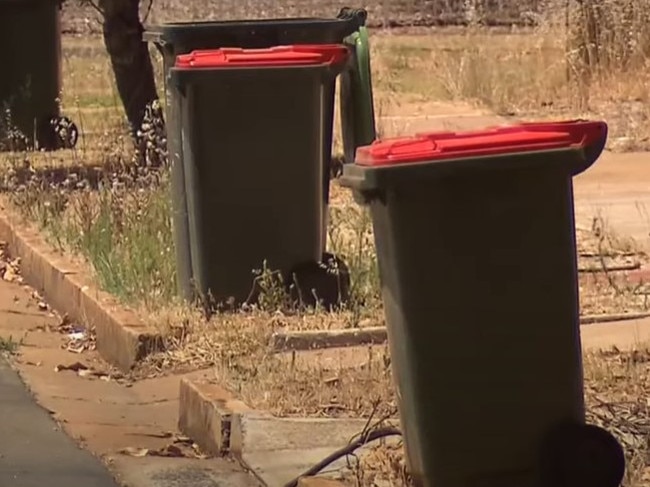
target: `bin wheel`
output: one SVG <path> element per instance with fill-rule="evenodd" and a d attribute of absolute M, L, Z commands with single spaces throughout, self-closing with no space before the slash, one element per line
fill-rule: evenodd
<path fill-rule="evenodd" d="M 53 149 L 71 149 L 76 146 L 78 139 L 78 129 L 75 123 L 67 117 L 63 116 L 51 119 L 50 123 L 53 134 L 53 141 L 54 145 Z"/>
<path fill-rule="evenodd" d="M 350 290 L 350 280 L 349 269 L 343 260 L 329 253 L 325 253 L 321 262 L 308 262 L 299 264 L 292 269 L 286 282 L 289 294 L 293 302 L 310 308 L 319 304 L 329 310 L 333 309 L 348 301 Z"/>
<path fill-rule="evenodd" d="M 330 164 L 330 179 L 337 179 L 342 175 L 345 162 L 345 155 L 343 158 L 339 157 L 332 157 Z"/>
<path fill-rule="evenodd" d="M 613 435 L 604 429 L 594 425 L 590 425 L 574 422 L 568 422 L 557 426 L 548 434 L 543 444 L 541 454 L 541 469 L 540 473 L 543 487 L 574 487 L 578 486 L 601 487 L 619 487 L 623 480 L 625 472 L 625 458 L 623 448 Z"/>

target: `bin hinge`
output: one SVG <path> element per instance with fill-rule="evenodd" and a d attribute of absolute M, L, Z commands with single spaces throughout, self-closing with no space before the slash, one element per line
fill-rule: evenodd
<path fill-rule="evenodd" d="M 347 20 L 351 19 L 355 19 L 359 22 L 359 27 L 364 26 L 367 19 L 368 14 L 366 10 L 361 8 L 342 7 L 337 16 L 338 19 Z"/>

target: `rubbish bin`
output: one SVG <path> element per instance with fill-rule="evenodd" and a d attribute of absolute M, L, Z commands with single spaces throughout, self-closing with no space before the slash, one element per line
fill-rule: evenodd
<path fill-rule="evenodd" d="M 5 68 L 0 78 L 0 150 L 15 150 L 30 147 L 48 150 L 74 147 L 77 139 L 77 128 L 69 119 L 60 116 L 59 99 L 61 88 L 61 42 L 60 19 L 61 0 L 0 0 L 0 43 L 6 47 L 4 55 Z"/>
<path fill-rule="evenodd" d="M 196 50 L 235 47 L 248 49 L 265 48 L 282 45 L 309 44 L 331 44 L 342 43 L 360 29 L 365 23 L 367 14 L 364 10 L 343 8 L 337 18 L 303 18 L 242 21 L 169 23 L 159 26 L 150 26 L 144 34 L 144 39 L 155 44 L 163 56 L 163 67 L 165 74 L 165 104 L 168 145 L 171 163 L 173 194 L 174 229 L 178 282 L 180 293 L 186 299 L 192 299 L 193 293 L 192 256 L 190 250 L 187 208 L 183 167 L 183 151 L 180 143 L 179 108 L 174 99 L 174 92 L 170 89 L 167 81 L 168 73 L 175 63 L 177 56 Z M 323 211 L 326 216 L 329 197 L 329 165 L 331 154 L 334 111 L 335 85 L 333 79 L 326 94 L 324 115 L 325 138 L 322 147 L 326 162 L 323 167 L 324 202 Z M 355 89 L 355 93 L 370 92 L 370 86 Z M 354 70 L 353 66 L 342 75 L 346 80 Z M 355 77 L 354 82 L 366 79 L 370 77 Z M 365 39 L 361 45 L 368 46 Z"/>
<path fill-rule="evenodd" d="M 354 162 L 356 148 L 370 144 L 376 139 L 376 131 L 371 73 L 370 53 L 367 28 L 363 25 L 359 30 L 347 37 L 345 42 L 355 47 L 352 51 L 352 62 L 346 70 L 341 74 L 340 95 L 340 107 L 342 122 L 342 135 L 346 163 Z"/>
<path fill-rule="evenodd" d="M 371 210 L 394 375 L 407 454 L 416 485 L 454 487 L 482 486 L 499 487 L 618 486 L 623 476 L 624 462 L 620 445 L 607 431 L 585 425 L 581 355 L 572 177 L 592 166 L 604 147 L 608 126 L 600 122 L 577 122 L 530 124 L 464 133 L 436 133 L 376 142 L 357 151 L 356 164 L 346 166 L 340 183 L 352 189 L 356 199 Z"/>
<path fill-rule="evenodd" d="M 199 295 L 217 304 L 229 302 L 236 305 L 247 301 L 253 288 L 253 270 L 262 268 L 265 262 L 269 269 L 278 270 L 287 278 L 300 263 L 320 261 L 323 251 L 323 148 L 328 130 L 323 123 L 333 81 L 343 68 L 348 55 L 348 47 L 341 45 L 312 45 L 243 50 L 236 48 L 196 52 L 178 57 L 177 66 L 170 71 L 170 81 L 178 107 L 188 209 L 189 237 L 193 273 Z"/>

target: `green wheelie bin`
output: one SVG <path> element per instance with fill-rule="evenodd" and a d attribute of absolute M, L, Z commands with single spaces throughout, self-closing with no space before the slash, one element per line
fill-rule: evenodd
<path fill-rule="evenodd" d="M 355 164 L 345 165 L 341 183 L 352 189 L 357 201 L 369 206 L 372 217 L 392 362 L 407 456 L 416 487 L 466 487 L 470 486 L 535 487 L 583 486 L 618 487 L 626 469 L 622 448 L 609 432 L 585 423 L 572 178 L 596 162 L 605 144 L 608 126 L 601 122 L 574 121 L 554 123 L 526 124 L 464 133 L 434 133 L 377 142 L 358 150 Z"/>
<path fill-rule="evenodd" d="M 77 128 L 70 120 L 60 115 L 59 100 L 61 89 L 61 35 L 60 20 L 61 0 L 0 0 L 0 42 L 6 47 L 4 57 L 5 68 L 0 77 L 0 150 L 20 150 L 31 148 L 50 150 L 73 147 L 77 140 Z"/>
<path fill-rule="evenodd" d="M 353 163 L 357 148 L 371 144 L 376 139 L 376 131 L 371 72 L 370 52 L 367 27 L 363 26 L 344 40 L 348 44 L 353 46 L 351 60 L 347 68 L 341 75 L 340 92 L 340 112 L 342 120 L 341 126 L 345 159 L 346 163 Z"/>
<path fill-rule="evenodd" d="M 369 70 L 368 41 L 364 26 L 367 14 L 363 9 L 343 8 L 336 18 L 299 18 L 212 22 L 192 22 L 172 23 L 149 27 L 143 37 L 155 45 L 162 54 L 165 76 L 165 105 L 167 133 L 172 175 L 174 223 L 174 233 L 179 291 L 186 300 L 194 297 L 195 277 L 192 272 L 194 265 L 189 236 L 187 200 L 179 118 L 179 107 L 174 98 L 174 89 L 169 85 L 168 74 L 175 63 L 177 56 L 199 50 L 233 47 L 249 49 L 266 48 L 283 45 L 349 43 L 354 47 L 352 56 L 341 74 L 342 96 L 348 101 L 342 102 L 342 111 L 344 115 L 343 132 L 347 134 L 346 143 L 368 144 L 374 139 L 374 113 L 372 107 L 372 92 L 370 86 L 358 87 L 356 83 L 370 83 L 369 73 L 356 73 L 360 68 Z M 329 182 L 334 112 L 335 84 L 332 78 L 332 83 L 326 87 L 324 118 L 325 138 L 322 148 L 325 158 L 323 169 L 323 215 L 327 215 L 327 203 L 329 199 Z M 372 127 L 373 132 L 370 136 L 366 127 Z M 326 244 L 323 231 L 323 251 Z M 366 117 L 364 122 L 357 120 Z M 353 91 L 354 97 L 348 95 Z"/>
<path fill-rule="evenodd" d="M 349 47 L 339 44 L 320 44 L 244 50 L 236 48 L 192 52 L 179 58 L 170 72 L 170 84 L 176 92 L 174 96 L 178 105 L 187 199 L 189 236 L 193 274 L 199 296 L 208 299 L 211 305 L 237 305 L 248 302 L 255 291 L 253 271 L 264 267 L 281 272 L 285 279 L 291 276 L 306 262 L 317 262 L 322 258 L 325 227 L 323 221 L 323 169 L 325 154 L 322 148 L 329 135 L 324 123 L 332 84 L 344 67 L 349 55 Z M 324 292 L 318 298 L 333 303 L 337 300 L 334 278 L 332 289 L 322 289 L 309 282 L 300 282 L 296 285 Z"/>

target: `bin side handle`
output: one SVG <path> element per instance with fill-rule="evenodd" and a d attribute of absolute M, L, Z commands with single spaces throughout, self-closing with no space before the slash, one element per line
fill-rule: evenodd
<path fill-rule="evenodd" d="M 172 67 L 169 71 L 167 80 L 169 84 L 171 84 L 176 87 L 182 96 L 186 96 L 186 85 L 185 78 L 183 75 L 183 71 L 176 68 Z"/>
<path fill-rule="evenodd" d="M 142 36 L 144 42 L 149 42 L 154 43 L 159 50 L 166 44 L 164 37 L 162 32 L 158 30 L 149 30 L 145 29 Z"/>
<path fill-rule="evenodd" d="M 576 176 L 588 169 L 598 160 L 605 148 L 607 140 L 607 128 L 602 137 L 585 146 L 582 151 L 584 158 L 573 166 L 571 173 L 572 176 Z"/>

